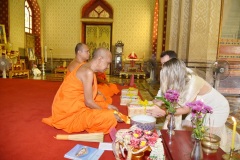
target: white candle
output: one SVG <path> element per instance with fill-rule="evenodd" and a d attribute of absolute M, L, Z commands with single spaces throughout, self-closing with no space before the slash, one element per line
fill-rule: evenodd
<path fill-rule="evenodd" d="M 45 62 L 47 62 L 47 46 L 45 46 L 45 53 L 44 51 L 45 57 L 44 55 L 45 59 Z"/>
<path fill-rule="evenodd" d="M 232 117 L 233 123 L 233 127 L 232 140 L 231 149 L 234 150 L 235 141 L 236 129 L 236 125 L 237 125 L 236 121 L 234 117 Z"/>
<path fill-rule="evenodd" d="M 41 58 L 43 64 L 44 61 L 44 54 L 45 50 L 41 52 Z"/>
<path fill-rule="evenodd" d="M 65 69 L 66 65 L 66 61 L 63 62 L 63 66 Z"/>

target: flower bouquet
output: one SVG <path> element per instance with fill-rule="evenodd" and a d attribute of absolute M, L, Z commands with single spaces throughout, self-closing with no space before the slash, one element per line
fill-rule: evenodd
<path fill-rule="evenodd" d="M 146 130 L 143 130 L 135 126 L 133 126 L 129 129 L 125 130 L 119 130 L 116 135 L 115 145 L 114 152 L 116 160 L 120 159 L 118 153 L 122 153 L 122 155 L 125 159 L 125 154 L 124 152 L 126 148 L 128 154 L 126 159 L 143 158 L 144 158 L 145 154 L 146 151 L 150 152 L 150 154 L 148 158 L 148 160 L 160 160 L 164 159 L 164 151 L 162 141 L 162 139 L 154 132 Z"/>
<path fill-rule="evenodd" d="M 176 108 L 175 107 L 179 99 L 179 93 L 175 90 L 167 90 L 167 91 L 164 95 L 164 97 L 155 97 L 155 99 L 159 99 L 159 100 L 163 101 L 166 106 L 168 112 L 170 113 L 174 113 L 176 112 Z"/>
<path fill-rule="evenodd" d="M 203 139 L 205 131 L 204 120 L 207 113 L 212 113 L 212 108 L 209 106 L 205 105 L 202 101 L 198 100 L 190 103 L 188 103 L 185 105 L 191 108 L 192 119 L 191 121 L 193 125 L 193 134 L 194 138 L 199 139 L 199 140 Z"/>
<path fill-rule="evenodd" d="M 204 121 L 207 113 L 212 113 L 212 109 L 211 107 L 206 105 L 201 101 L 198 100 L 190 103 L 188 103 L 185 105 L 191 108 L 192 117 L 192 121 L 191 119 L 193 126 L 193 136 L 195 139 L 195 141 L 193 149 L 191 153 L 191 158 L 196 159 L 203 159 L 203 155 L 201 141 L 204 137 L 205 132 L 206 130 L 204 125 Z"/>
<path fill-rule="evenodd" d="M 155 133 L 151 131 L 145 130 L 143 130 L 139 128 L 137 128 L 137 129 L 133 131 L 127 132 L 125 136 L 129 136 L 130 137 L 130 141 L 129 143 L 132 147 L 136 149 L 140 149 L 146 146 L 154 146 L 154 145 L 156 142 L 158 138 L 158 135 Z"/>
<path fill-rule="evenodd" d="M 170 117 L 167 125 L 168 131 L 168 133 L 170 136 L 175 134 L 174 130 L 175 128 L 175 119 L 174 114 L 176 111 L 176 106 L 178 102 L 179 98 L 179 93 L 175 90 L 167 90 L 165 94 L 164 93 L 164 97 L 156 97 L 156 99 L 158 99 L 164 102 L 167 109 L 167 113 L 169 113 Z"/>

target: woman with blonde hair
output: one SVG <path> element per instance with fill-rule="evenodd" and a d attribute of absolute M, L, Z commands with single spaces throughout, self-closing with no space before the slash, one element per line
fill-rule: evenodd
<path fill-rule="evenodd" d="M 192 127 L 191 120 L 190 108 L 186 107 L 186 103 L 194 101 L 199 100 L 203 101 L 206 105 L 211 106 L 213 110 L 213 114 L 207 114 L 205 120 L 204 126 L 211 127 L 211 131 L 221 137 L 225 136 L 225 123 L 229 115 L 229 104 L 227 100 L 223 95 L 213 88 L 210 84 L 200 77 L 193 73 L 187 72 L 186 66 L 184 62 L 176 58 L 173 58 L 163 64 L 163 68 L 160 72 L 160 88 L 163 95 L 169 89 L 178 91 L 180 95 L 179 97 L 178 106 L 175 113 L 176 129 L 184 129 L 188 128 L 188 129 Z M 160 117 L 166 115 L 165 111 L 157 107 L 152 111 L 147 111 L 148 115 L 152 115 L 156 117 Z M 163 102 L 157 99 L 152 101 L 159 106 L 161 106 Z M 163 128 L 166 129 L 167 127 L 168 118 L 166 118 Z M 184 121 L 182 121 L 182 115 L 187 114 L 187 115 Z"/>

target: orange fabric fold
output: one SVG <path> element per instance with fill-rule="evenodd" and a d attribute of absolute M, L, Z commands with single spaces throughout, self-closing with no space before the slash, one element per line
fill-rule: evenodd
<path fill-rule="evenodd" d="M 114 116 L 113 110 L 107 110 L 108 104 L 103 97 L 97 94 L 97 83 L 96 76 L 94 76 L 93 84 L 92 88 L 93 96 L 94 101 L 103 109 L 91 109 L 85 105 L 84 100 L 84 94 L 83 85 L 81 81 L 76 78 L 76 72 L 83 63 L 82 63 L 77 67 L 70 73 L 66 77 L 57 92 L 54 98 L 52 106 L 52 116 L 48 118 L 43 118 L 42 121 L 43 122 L 58 129 L 61 129 L 69 133 L 85 131 L 90 132 L 101 132 L 105 133 L 105 134 L 109 132 L 110 128 L 115 127 L 117 124 L 116 118 Z"/>
<path fill-rule="evenodd" d="M 103 95 L 108 103 L 111 104 L 112 104 L 112 98 L 111 98 L 114 94 L 118 94 L 120 91 L 117 86 L 116 84 L 110 83 L 100 83 L 102 82 L 98 83 L 98 91 L 100 91 Z M 97 74 L 96 72 L 97 79 L 100 79 L 104 81 L 108 81 L 106 80 L 106 76 L 105 73 L 102 73 L 98 72 Z"/>

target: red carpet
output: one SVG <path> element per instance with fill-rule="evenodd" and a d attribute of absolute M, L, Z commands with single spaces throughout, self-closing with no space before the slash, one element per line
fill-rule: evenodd
<path fill-rule="evenodd" d="M 63 159 L 64 154 L 77 144 L 81 144 L 94 147 L 98 147 L 99 143 L 94 143 L 71 141 L 65 141 L 55 140 L 53 137 L 58 134 L 66 134 L 66 132 L 53 128 L 41 122 L 42 117 L 47 117 L 51 115 L 51 106 L 55 93 L 62 82 L 55 82 L 35 80 L 17 79 L 0 79 L 0 108 L 1 112 L 0 121 L 0 160 L 13 160 L 11 159 L 25 160 L 31 159 L 36 160 L 58 160 Z M 113 104 L 118 106 L 121 112 L 127 114 L 127 109 L 123 106 L 119 107 L 120 100 L 119 95 L 113 96 Z M 105 151 L 101 158 L 102 159 L 114 159 L 113 153 L 109 151 Z M 129 128 L 129 125 L 122 123 L 118 123 L 117 130 L 121 128 Z M 111 142 L 109 135 L 105 135 L 104 140 L 106 142 Z"/>

